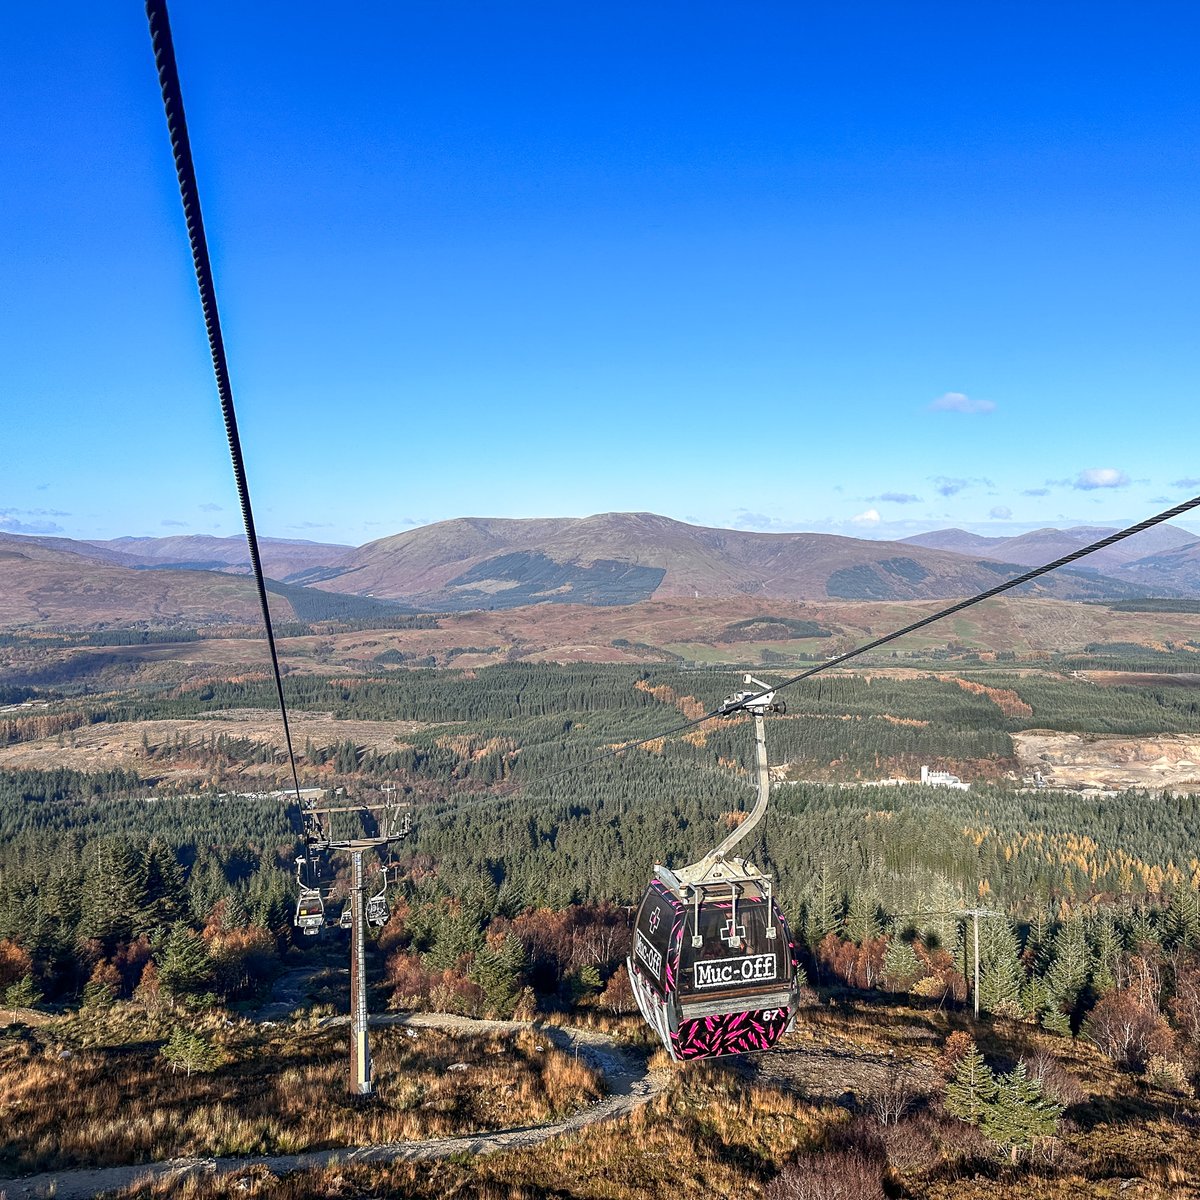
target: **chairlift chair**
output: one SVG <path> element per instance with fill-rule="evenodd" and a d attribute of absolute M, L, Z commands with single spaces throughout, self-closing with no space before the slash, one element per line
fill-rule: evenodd
<path fill-rule="evenodd" d="M 387 871 L 384 867 L 381 872 L 382 876 L 382 882 L 379 892 L 369 897 L 366 906 L 366 918 L 369 924 L 379 927 L 386 925 L 390 917 L 390 913 L 386 899 L 387 877 Z"/>
<path fill-rule="evenodd" d="M 294 916 L 294 924 L 306 936 L 316 936 L 325 925 L 325 907 L 319 889 L 305 882 L 304 874 L 307 867 L 311 874 L 312 864 L 308 858 L 301 856 L 296 859 L 299 894 Z"/>

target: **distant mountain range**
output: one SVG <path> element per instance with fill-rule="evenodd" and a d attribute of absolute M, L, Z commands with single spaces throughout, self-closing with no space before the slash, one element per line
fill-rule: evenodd
<path fill-rule="evenodd" d="M 1152 528 L 1080 560 L 1074 569 L 1106 576 L 1112 580 L 1159 595 L 1200 595 L 1200 537 L 1168 524 Z M 1096 541 L 1115 531 L 1111 526 L 1079 526 L 1066 529 L 1044 528 L 1010 538 L 989 538 L 958 529 L 940 530 L 903 539 L 905 543 L 1031 567 L 1055 560 Z"/>
<path fill-rule="evenodd" d="M 694 526 L 650 513 L 612 513 L 585 518 L 520 520 L 467 518 L 442 522 L 375 541 L 292 579 L 319 588 L 389 599 L 429 611 L 511 607 L 540 602 L 623 604 L 652 598 L 752 596 L 786 599 L 927 599 L 966 595 L 1021 571 L 1021 564 L 1002 566 L 992 558 L 915 545 L 809 533 L 763 533 Z M 1098 579 L 1091 572 L 1063 572 L 1036 586 L 1039 594 L 1070 600 L 1144 595 L 1136 585 Z"/>
<path fill-rule="evenodd" d="M 891 543 L 811 533 L 763 533 L 694 526 L 650 513 L 610 513 L 590 517 L 533 519 L 461 518 L 410 530 L 356 548 L 297 540 L 262 539 L 262 553 L 280 615 L 312 619 L 331 612 L 359 616 L 406 609 L 430 612 L 509 608 L 538 603 L 621 605 L 657 598 L 749 596 L 785 600 L 921 600 L 950 598 L 978 591 L 1104 536 L 1105 528 L 1046 529 L 1012 538 L 987 538 L 951 528 Z M 243 539 L 188 536 L 90 541 L 0 534 L 0 625 L 20 625 L 179 620 L 194 622 L 255 620 L 257 614 Z M 1200 538 L 1166 525 L 1027 586 L 1028 594 L 1084 600 L 1200 595 Z"/>

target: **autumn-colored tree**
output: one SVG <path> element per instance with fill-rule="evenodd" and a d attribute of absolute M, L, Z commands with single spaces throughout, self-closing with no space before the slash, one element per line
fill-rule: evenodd
<path fill-rule="evenodd" d="M 1141 1002 L 1135 988 L 1124 988 L 1111 991 L 1101 998 L 1085 1021 L 1082 1029 L 1083 1035 L 1109 1057 L 1124 1066 L 1135 1069 L 1142 1069 L 1152 1054 L 1170 1055 L 1174 1048 L 1174 1037 L 1164 1017 L 1156 1008 Z"/>
<path fill-rule="evenodd" d="M 165 1002 L 156 966 L 153 960 L 145 962 L 139 982 L 134 992 L 134 998 L 145 1007 L 147 1011 L 153 1015 L 161 1011 Z"/>
<path fill-rule="evenodd" d="M 204 932 L 203 939 L 207 945 L 213 973 L 213 984 L 218 993 L 226 997 L 248 994 L 269 977 L 277 962 L 275 943 L 269 932 L 256 926 L 228 929 L 210 925 Z"/>
<path fill-rule="evenodd" d="M 387 960 L 386 982 L 391 989 L 390 1007 L 401 1010 L 424 1008 L 427 1004 L 433 981 L 432 974 L 417 955 L 404 951 L 395 951 Z"/>
<path fill-rule="evenodd" d="M 1200 1047 L 1200 964 L 1192 959 L 1181 964 L 1177 970 L 1175 982 L 1175 994 L 1170 1004 L 1171 1014 L 1181 1035 L 1187 1043 L 1195 1049 Z"/>
<path fill-rule="evenodd" d="M 19 945 L 8 939 L 0 939 L 0 992 L 32 971 L 32 961 L 30 955 Z"/>
<path fill-rule="evenodd" d="M 938 1062 L 938 1069 L 942 1075 L 949 1078 L 953 1076 L 960 1062 L 976 1045 L 967 1031 L 959 1030 L 950 1034 L 947 1038 Z"/>
<path fill-rule="evenodd" d="M 115 964 L 105 960 L 97 962 L 84 988 L 83 1003 L 88 1007 L 105 1007 L 112 1004 L 120 993 L 123 983 L 121 973 Z"/>
<path fill-rule="evenodd" d="M 637 1008 L 626 965 L 622 963 L 610 978 L 598 1002 L 601 1008 L 614 1014 L 623 1014 L 635 1012 Z"/>

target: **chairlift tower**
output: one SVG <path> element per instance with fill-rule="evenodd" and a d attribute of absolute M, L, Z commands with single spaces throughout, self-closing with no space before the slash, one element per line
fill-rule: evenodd
<path fill-rule="evenodd" d="M 395 800 L 396 787 L 383 788 L 385 799 L 380 802 L 305 808 L 321 832 L 309 840 L 310 853 L 349 853 L 351 866 L 351 885 L 347 903 L 350 915 L 350 1026 L 348 1092 L 355 1096 L 370 1096 L 373 1091 L 373 1074 L 368 1034 L 369 1022 L 366 988 L 366 933 L 367 915 L 365 910 L 364 853 L 369 850 L 382 850 L 403 840 L 411 830 L 411 818 L 408 806 Z M 333 816 L 350 813 L 358 815 L 364 828 L 362 836 L 338 837 L 333 836 Z"/>

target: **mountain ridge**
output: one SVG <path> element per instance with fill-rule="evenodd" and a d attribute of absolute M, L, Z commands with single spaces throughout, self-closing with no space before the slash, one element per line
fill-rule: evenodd
<path fill-rule="evenodd" d="M 310 606 L 322 593 L 347 612 L 350 599 L 434 613 L 558 603 L 604 606 L 663 600 L 751 597 L 780 601 L 952 599 L 983 591 L 1026 570 L 1030 563 L 1002 559 L 990 540 L 981 553 L 981 536 L 951 529 L 918 536 L 964 546 L 968 552 L 924 546 L 914 539 L 892 542 L 808 532 L 770 533 L 693 525 L 653 513 L 634 512 L 563 518 L 457 518 L 392 534 L 358 547 L 284 539 L 262 539 L 264 565 L 280 591 Z M 240 590 L 208 587 L 215 577 L 231 580 L 245 573 L 243 539 L 191 535 L 87 541 L 0 533 L 0 589 L 9 597 L 2 616 L 7 622 L 135 620 L 140 603 L 147 606 L 140 619 L 169 620 L 173 602 L 184 620 L 253 619 Z M 1168 531 L 1156 555 L 1115 564 L 1106 574 L 1082 568 L 1059 571 L 1022 589 L 1024 594 L 1058 599 L 1091 600 L 1200 595 L 1200 540 L 1183 531 Z M 1060 535 L 1072 546 L 1098 531 L 1084 527 L 1047 532 L 1043 544 Z M 135 577 L 170 576 L 154 584 L 137 583 Z M 191 592 L 208 595 L 198 604 Z"/>

